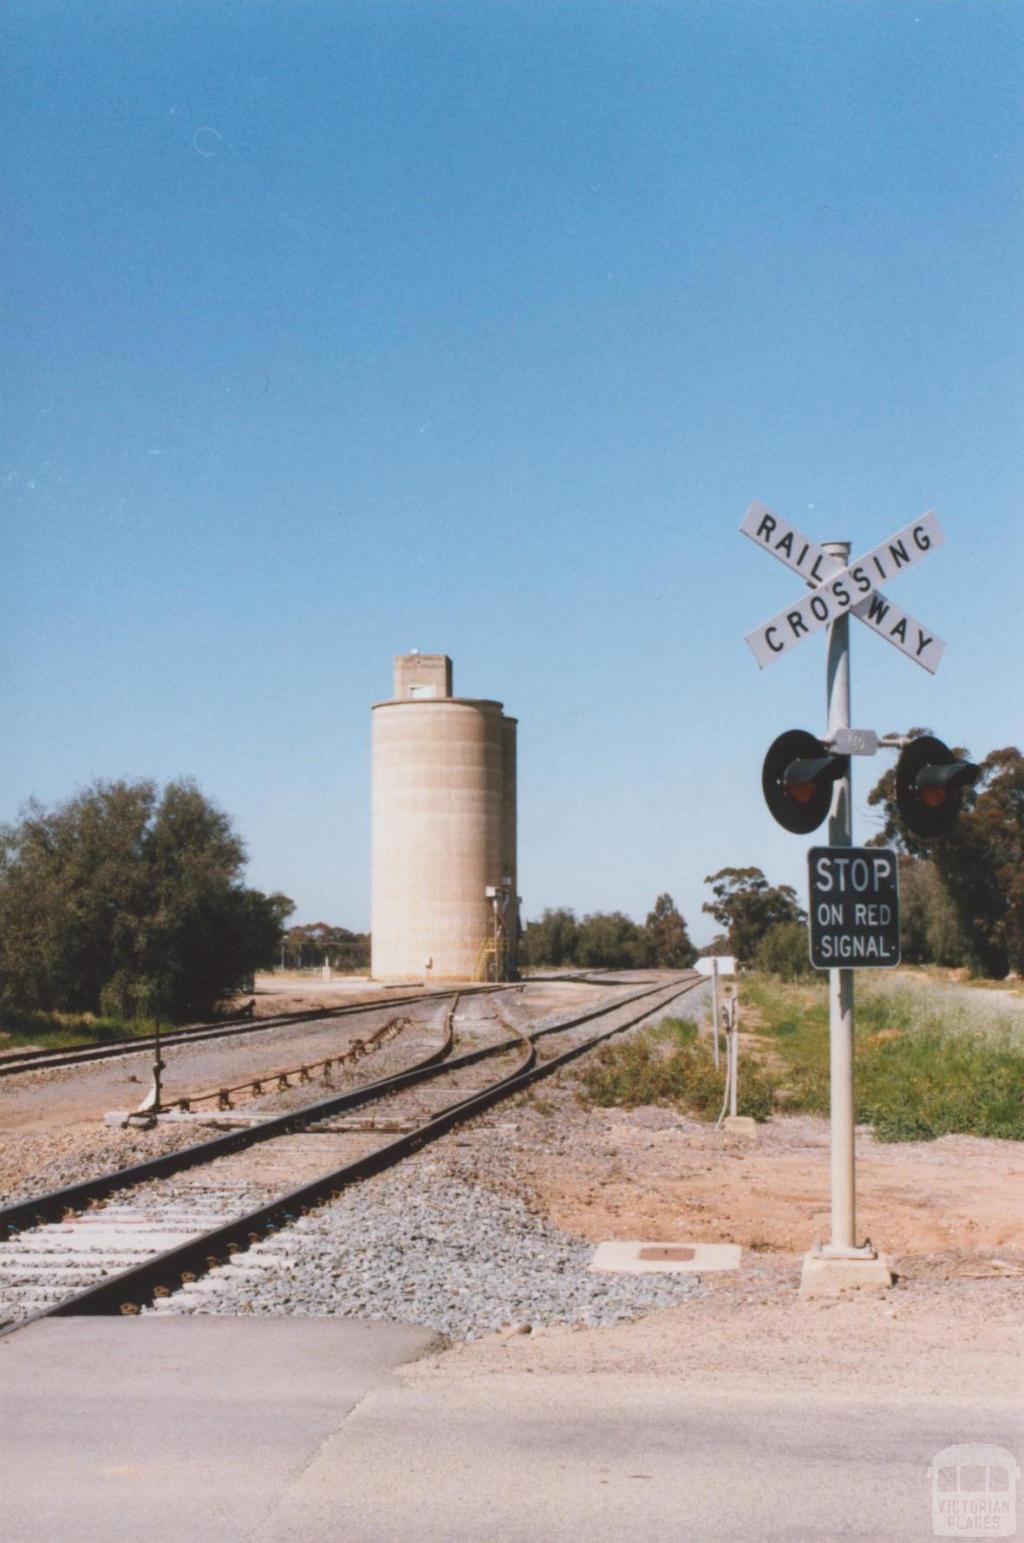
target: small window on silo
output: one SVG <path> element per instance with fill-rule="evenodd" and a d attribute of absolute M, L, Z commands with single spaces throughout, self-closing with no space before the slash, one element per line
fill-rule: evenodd
<path fill-rule="evenodd" d="M 431 684 L 413 684 L 409 686 L 409 697 L 415 699 L 433 699 L 437 697 L 437 689 L 435 685 Z"/>

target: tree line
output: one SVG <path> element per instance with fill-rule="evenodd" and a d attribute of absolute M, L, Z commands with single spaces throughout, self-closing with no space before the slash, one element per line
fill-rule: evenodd
<path fill-rule="evenodd" d="M 703 953 L 733 954 L 744 964 L 760 964 L 779 973 L 797 974 L 808 968 L 806 917 L 791 886 L 771 886 L 760 869 L 728 867 L 706 878 L 714 898 L 702 907 L 723 929 L 705 949 L 698 951 L 691 941 L 685 921 L 669 893 L 660 894 L 642 926 L 620 911 L 590 913 L 579 919 L 570 907 L 546 908 L 540 919 L 526 923 L 521 954 L 528 967 L 633 968 L 687 968 Z"/>
<path fill-rule="evenodd" d="M 637 968 L 686 968 L 698 956 L 683 919 L 670 894 L 662 893 L 641 926 L 620 911 L 589 913 L 578 919 L 574 911 L 566 907 L 546 909 L 539 920 L 526 923 L 521 948 L 521 962 L 530 967 Z"/>
<path fill-rule="evenodd" d="M 371 940 L 369 933 L 354 933 L 346 929 L 323 922 L 288 927 L 282 937 L 279 954 L 279 962 L 283 968 L 300 968 L 330 966 L 333 970 L 357 972 L 370 968 Z"/>

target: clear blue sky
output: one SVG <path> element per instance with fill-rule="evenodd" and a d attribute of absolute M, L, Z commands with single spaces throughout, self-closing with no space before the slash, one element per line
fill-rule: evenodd
<path fill-rule="evenodd" d="M 742 637 L 800 593 L 799 581 L 737 533 L 747 503 L 758 497 L 819 539 L 846 537 L 865 550 L 928 508 L 939 513 L 948 544 L 893 585 L 892 595 L 949 643 L 936 679 L 855 625 L 854 721 L 883 731 L 924 723 L 979 754 L 1024 737 L 1021 678 L 1024 12 L 1012 3 L 813 0 L 517 3 L 99 3 L 10 0 L 3 17 L 6 430 L 0 477 L 5 503 L 3 820 L 33 794 L 50 804 L 96 778 L 190 775 L 232 815 L 250 850 L 250 882 L 292 894 L 299 919 L 368 925 L 369 703 L 390 694 L 391 655 L 414 647 L 453 655 L 459 694 L 499 697 L 520 720 L 520 877 L 528 916 L 553 903 L 644 913 L 667 888 L 703 942 L 703 876 L 726 863 L 756 864 L 803 891 L 803 841 L 774 827 L 758 791 L 763 750 L 784 727 L 823 728 L 824 639 L 817 636 L 760 675 Z M 859 805 L 879 768 L 859 762 Z"/>

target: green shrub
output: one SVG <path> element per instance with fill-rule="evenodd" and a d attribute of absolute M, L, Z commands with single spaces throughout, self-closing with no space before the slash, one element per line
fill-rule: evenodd
<path fill-rule="evenodd" d="M 650 1029 L 651 1038 L 657 1042 L 666 1042 L 678 1046 L 693 1044 L 698 1036 L 698 1025 L 695 1020 L 675 1017 L 664 1017 Z"/>
<path fill-rule="evenodd" d="M 725 1058 L 716 1070 L 709 1041 L 698 1037 L 697 1024 L 684 1020 L 663 1020 L 660 1024 L 625 1040 L 612 1042 L 599 1050 L 580 1072 L 584 1100 L 603 1107 L 660 1104 L 682 1108 L 706 1119 L 716 1119 L 724 1101 Z M 748 1056 L 740 1061 L 738 1112 L 762 1121 L 769 1117 L 774 1106 L 775 1089 L 771 1078 L 755 1058 Z"/>
<path fill-rule="evenodd" d="M 786 922 L 776 924 L 765 934 L 757 948 L 754 962 L 757 969 L 773 975 L 785 981 L 790 981 L 813 978 L 813 972 L 809 957 L 808 932 L 806 924 L 801 922 Z"/>
<path fill-rule="evenodd" d="M 158 981 L 146 976 L 135 975 L 123 970 L 118 972 L 100 989 L 99 1002 L 100 1014 L 108 1019 L 134 1022 L 140 1019 L 149 1020 L 162 1016 L 168 994 Z"/>

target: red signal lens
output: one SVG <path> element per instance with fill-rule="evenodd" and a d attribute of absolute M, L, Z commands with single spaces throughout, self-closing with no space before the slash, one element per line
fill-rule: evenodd
<path fill-rule="evenodd" d="M 946 800 L 947 788 L 939 786 L 923 788 L 919 790 L 920 800 L 928 807 L 932 809 L 942 808 Z"/>
<path fill-rule="evenodd" d="M 785 791 L 787 796 L 797 803 L 803 805 L 809 803 L 816 794 L 816 784 L 811 782 L 785 784 Z"/>

